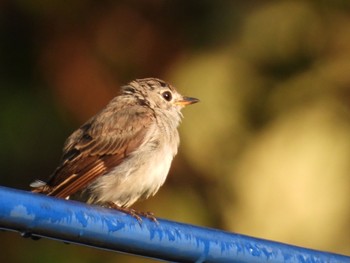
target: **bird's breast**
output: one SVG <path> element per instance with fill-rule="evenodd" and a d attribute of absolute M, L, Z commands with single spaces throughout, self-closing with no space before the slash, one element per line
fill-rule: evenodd
<path fill-rule="evenodd" d="M 130 206 L 139 199 L 148 197 L 155 194 L 164 183 L 168 174 L 174 156 L 177 152 L 178 142 L 178 135 L 176 134 L 172 141 L 163 140 L 153 136 L 149 137 L 148 140 L 135 151 L 120 164 L 105 175 L 96 180 L 96 182 L 92 184 L 90 189 L 93 196 L 93 202 L 113 202 L 120 206 Z"/>

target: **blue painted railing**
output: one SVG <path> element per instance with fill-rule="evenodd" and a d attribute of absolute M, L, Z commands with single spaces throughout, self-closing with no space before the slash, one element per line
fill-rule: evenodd
<path fill-rule="evenodd" d="M 340 262 L 350 262 L 350 257 L 341 255 L 308 249 L 227 232 L 159 219 L 158 224 L 145 218 L 141 224 L 135 218 L 117 211 L 100 207 L 90 206 L 83 203 L 63 200 L 29 192 L 0 187 L 0 229 L 19 231 L 25 236 L 40 237 L 46 237 L 115 251 L 119 251 L 149 257 L 176 262 L 239 262 L 243 263 L 262 262 L 290 262 L 307 263 Z"/>

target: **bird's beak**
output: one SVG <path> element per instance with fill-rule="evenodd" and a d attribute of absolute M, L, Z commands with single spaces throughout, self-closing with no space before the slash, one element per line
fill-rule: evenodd
<path fill-rule="evenodd" d="M 182 99 L 181 100 L 177 100 L 175 103 L 175 105 L 184 106 L 192 104 L 199 102 L 199 99 L 190 97 L 182 97 Z"/>

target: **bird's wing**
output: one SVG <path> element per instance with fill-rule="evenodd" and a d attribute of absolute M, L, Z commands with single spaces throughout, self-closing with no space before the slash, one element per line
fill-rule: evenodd
<path fill-rule="evenodd" d="M 39 186 L 32 191 L 39 192 L 58 197 L 65 198 L 83 189 L 95 179 L 100 176 L 105 174 L 113 168 L 120 164 L 127 156 L 138 148 L 142 144 L 149 129 L 154 122 L 154 116 L 152 111 L 148 108 L 137 105 L 133 105 L 120 110 L 118 112 L 108 111 L 103 112 L 92 119 L 85 124 L 68 138 L 64 148 L 62 162 L 50 178 L 46 185 Z"/>

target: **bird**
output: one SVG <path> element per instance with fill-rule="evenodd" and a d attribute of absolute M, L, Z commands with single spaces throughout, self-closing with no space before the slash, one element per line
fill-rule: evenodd
<path fill-rule="evenodd" d="M 129 207 L 137 201 L 154 195 L 164 183 L 168 174 L 172 161 L 178 150 L 180 139 L 177 129 L 183 117 L 181 109 L 188 105 L 200 102 L 197 98 L 183 96 L 177 92 L 174 86 L 158 78 L 144 78 L 134 80 L 121 87 L 121 93 L 115 97 L 98 113 L 81 126 L 68 137 L 64 144 L 61 160 L 58 166 L 46 181 L 36 180 L 30 184 L 32 192 L 65 199 L 70 199 L 114 209 L 131 215 L 141 222 L 141 215 L 158 222 L 152 212 L 139 212 Z"/>

